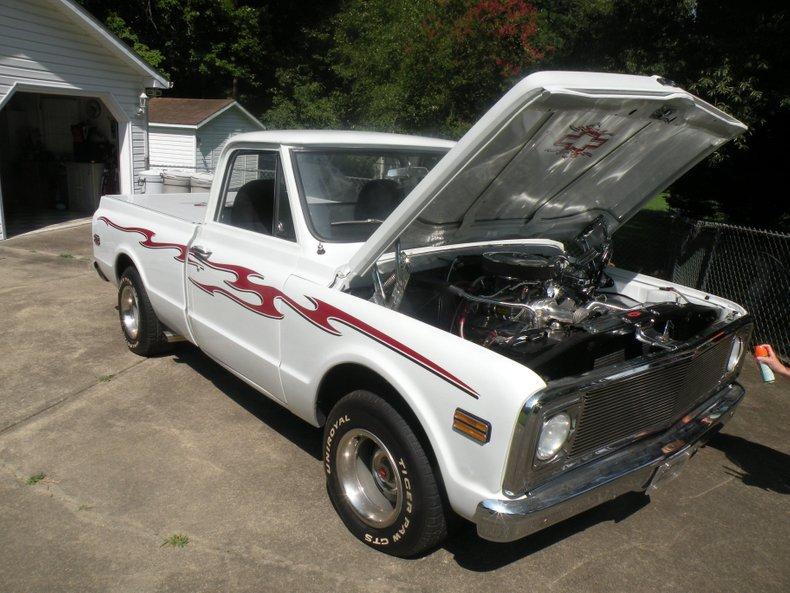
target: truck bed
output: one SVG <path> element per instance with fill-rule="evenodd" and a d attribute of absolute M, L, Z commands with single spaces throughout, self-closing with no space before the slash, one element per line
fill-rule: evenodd
<path fill-rule="evenodd" d="M 184 335 L 188 331 L 185 316 L 186 304 L 184 280 L 184 264 L 187 248 L 198 225 L 204 220 L 209 194 L 203 193 L 168 194 L 108 195 L 103 197 L 93 219 L 94 259 L 101 273 L 117 282 L 123 270 L 118 266 L 119 255 L 131 259 L 145 283 L 149 298 L 161 321 L 175 332 Z"/>
<path fill-rule="evenodd" d="M 136 194 L 108 195 L 104 197 L 124 202 L 193 224 L 199 223 L 204 220 L 209 194 L 205 193 L 169 193 L 165 194 Z"/>

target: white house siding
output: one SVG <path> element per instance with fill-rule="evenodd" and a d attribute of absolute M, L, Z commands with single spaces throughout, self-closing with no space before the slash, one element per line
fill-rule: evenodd
<path fill-rule="evenodd" d="M 146 126 L 145 122 L 135 120 L 131 122 L 132 136 L 132 150 L 135 193 L 139 193 L 140 187 L 137 182 L 139 172 L 148 168 L 148 152 Z"/>
<path fill-rule="evenodd" d="M 257 131 L 261 129 L 235 107 L 231 107 L 202 126 L 197 130 L 196 165 L 198 169 L 213 171 L 216 167 L 220 154 L 225 143 L 231 136 L 244 132 Z"/>
<path fill-rule="evenodd" d="M 195 129 L 162 127 L 150 125 L 149 130 L 149 158 L 151 167 L 182 167 L 195 169 Z"/>
<path fill-rule="evenodd" d="M 146 164 L 145 140 L 146 116 L 138 116 L 139 96 L 151 80 L 99 43 L 89 29 L 56 3 L 45 0 L 0 0 L 0 106 L 14 85 L 27 92 L 57 92 L 96 96 L 108 103 L 114 100 L 116 105 L 107 105 L 110 111 L 120 110 L 119 129 L 127 121 L 131 123 L 131 140 L 127 139 L 131 155 L 133 180 L 122 180 L 122 184 L 137 186 L 133 181 Z"/>

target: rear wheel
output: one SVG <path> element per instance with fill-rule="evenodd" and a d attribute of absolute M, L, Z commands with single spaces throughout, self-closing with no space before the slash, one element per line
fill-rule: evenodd
<path fill-rule="evenodd" d="M 360 390 L 348 394 L 337 403 L 329 414 L 324 430 L 324 459 L 329 497 L 345 525 L 355 536 L 368 545 L 394 556 L 409 557 L 417 555 L 439 544 L 446 536 L 447 528 L 444 507 L 437 482 L 427 455 L 411 427 L 393 407 L 376 394 Z"/>
<path fill-rule="evenodd" d="M 127 345 L 133 353 L 143 356 L 150 356 L 167 351 L 170 347 L 164 332 L 164 327 L 158 319 L 151 305 L 141 279 L 135 267 L 129 267 L 123 273 L 119 282 L 118 295 L 118 309 L 122 332 Z"/>

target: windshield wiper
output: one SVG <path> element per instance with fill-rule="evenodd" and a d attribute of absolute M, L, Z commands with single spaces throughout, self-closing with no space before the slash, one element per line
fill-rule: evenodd
<path fill-rule="evenodd" d="M 359 225 L 362 224 L 364 225 L 377 224 L 382 224 L 384 220 L 369 218 L 368 219 L 354 220 L 347 220 L 331 222 L 329 226 Z"/>

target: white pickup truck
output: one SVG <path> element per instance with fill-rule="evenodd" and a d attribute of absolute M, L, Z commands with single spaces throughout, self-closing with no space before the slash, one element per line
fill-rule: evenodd
<path fill-rule="evenodd" d="M 528 76 L 507 93 L 458 143 L 414 136 L 342 131 L 269 131 L 235 136 L 226 146 L 209 194 L 104 196 L 92 224 L 97 273 L 117 284 L 121 326 L 130 350 L 144 356 L 163 351 L 174 340 L 187 339 L 229 371 L 324 432 L 322 455 L 330 499 L 349 530 L 367 544 L 399 557 L 418 554 L 443 540 L 451 511 L 475 523 L 480 537 L 496 541 L 513 541 L 628 491 L 651 491 L 676 473 L 702 442 L 730 417 L 745 392 L 736 380 L 752 327 L 745 309 L 726 299 L 612 266 L 609 236 L 650 199 L 699 161 L 744 130 L 746 126 L 662 78 L 547 71 Z"/>

